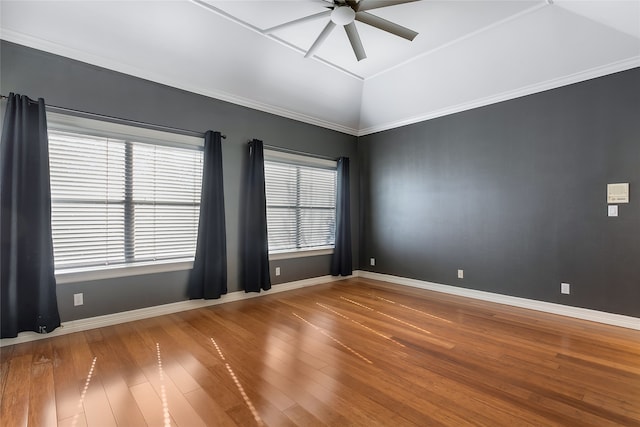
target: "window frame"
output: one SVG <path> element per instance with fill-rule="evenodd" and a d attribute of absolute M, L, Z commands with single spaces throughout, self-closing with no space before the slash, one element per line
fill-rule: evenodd
<path fill-rule="evenodd" d="M 291 165 L 304 166 L 337 171 L 337 160 L 330 160 L 325 158 L 315 157 L 312 155 L 305 155 L 272 149 L 264 148 L 264 158 L 265 162 L 269 161 L 283 163 Z M 297 258 L 326 255 L 330 255 L 334 253 L 335 245 L 335 241 L 333 246 L 329 246 L 305 248 L 289 249 L 269 251 L 269 260 L 275 260 Z M 268 201 L 265 197 L 266 204 L 268 207 Z M 265 188 L 266 186 L 266 176 L 265 178 Z"/>
<path fill-rule="evenodd" d="M 123 123 L 118 119 L 98 119 L 76 115 L 47 111 L 47 126 L 48 130 L 77 133 L 100 137 L 151 144 L 161 146 L 190 149 L 204 152 L 204 139 L 198 137 Z M 157 273 L 188 270 L 193 268 L 193 258 L 175 258 L 168 259 L 86 267 L 68 268 L 56 271 L 55 275 L 57 284 L 62 284 L 115 278 Z"/>

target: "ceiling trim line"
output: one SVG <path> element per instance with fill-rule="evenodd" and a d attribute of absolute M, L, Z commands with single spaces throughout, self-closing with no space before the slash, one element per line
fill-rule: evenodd
<path fill-rule="evenodd" d="M 259 34 L 282 45 L 302 54 L 306 54 L 305 50 L 272 34 L 265 32 L 270 29 L 263 30 L 237 18 L 234 16 L 202 0 L 189 0 L 194 4 L 203 8 L 210 12 L 214 13 L 249 30 Z M 317 56 L 312 56 L 313 59 L 349 76 L 360 81 L 365 81 L 364 77 L 350 71 L 331 62 Z"/>
<path fill-rule="evenodd" d="M 53 42 L 44 40 L 2 28 L 0 32 L 0 39 L 95 66 L 172 87 L 178 89 L 197 94 L 286 118 L 355 136 L 358 134 L 358 129 L 310 116 L 273 105 L 231 94 L 227 92 L 215 90 L 209 90 L 189 85 L 177 80 L 111 59 L 106 58 L 75 49 L 63 46 Z"/>
<path fill-rule="evenodd" d="M 517 89 L 459 104 L 450 107 L 446 107 L 436 111 L 380 125 L 372 126 L 359 130 L 357 136 L 362 136 L 393 129 L 441 117 L 477 108 L 546 91 L 608 75 L 640 67 L 640 55 L 607 64 L 571 74 L 563 77 L 552 79 L 530 85 Z"/>

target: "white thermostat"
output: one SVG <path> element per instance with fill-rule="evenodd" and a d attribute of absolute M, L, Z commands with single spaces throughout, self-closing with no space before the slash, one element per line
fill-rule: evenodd
<path fill-rule="evenodd" d="M 607 203 L 610 204 L 629 203 L 629 183 L 614 183 L 607 185 Z"/>

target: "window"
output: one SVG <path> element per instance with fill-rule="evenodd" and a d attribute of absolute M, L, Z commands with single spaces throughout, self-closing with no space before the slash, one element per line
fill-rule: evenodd
<path fill-rule="evenodd" d="M 269 253 L 276 253 L 302 251 L 316 249 L 333 248 L 335 240 L 336 190 L 336 162 L 266 150 L 265 155 L 265 175 L 268 233 Z"/>
<path fill-rule="evenodd" d="M 89 270 L 182 260 L 193 260 L 197 237 L 202 171 L 202 141 L 196 138 L 122 125 L 53 114 L 49 119 L 49 139 L 54 257 L 56 273 L 74 270 Z"/>

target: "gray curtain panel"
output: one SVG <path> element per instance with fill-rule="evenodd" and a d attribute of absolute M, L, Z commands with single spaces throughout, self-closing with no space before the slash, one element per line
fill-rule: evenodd
<path fill-rule="evenodd" d="M 271 285 L 269 267 L 267 231 L 266 203 L 263 142 L 255 139 L 249 143 L 249 159 L 245 184 L 245 201 L 243 209 L 244 218 L 242 230 L 241 251 L 241 283 L 245 292 L 257 292 L 270 289 Z"/>
<path fill-rule="evenodd" d="M 227 292 L 227 260 L 223 177 L 222 164 L 221 136 L 220 132 L 207 131 L 205 135 L 204 158 L 201 197 L 197 243 L 194 264 L 189 280 L 188 295 L 190 299 L 216 299 Z"/>
<path fill-rule="evenodd" d="M 8 98 L 4 119 L 0 147 L 0 286 L 1 338 L 16 337 L 20 331 L 51 332 L 60 325 L 56 294 L 51 223 L 51 203 L 47 125 L 44 99 L 33 101 L 26 97 L 11 93 Z"/>
<path fill-rule="evenodd" d="M 342 157 L 338 160 L 337 167 L 336 223 L 335 240 L 335 248 L 331 260 L 331 264 L 330 271 L 332 276 L 347 276 L 352 274 L 351 224 L 350 219 L 350 189 L 349 166 L 349 158 Z"/>

